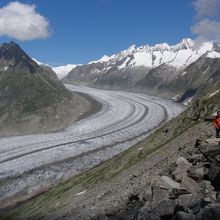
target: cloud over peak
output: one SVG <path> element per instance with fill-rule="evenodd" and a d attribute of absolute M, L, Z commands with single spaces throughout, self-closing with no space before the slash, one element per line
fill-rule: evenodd
<path fill-rule="evenodd" d="M 206 18 L 205 18 L 195 24 L 191 29 L 192 33 L 196 34 L 197 35 L 206 40 L 211 40 L 218 41 L 219 43 L 220 37 L 220 22 Z"/>
<path fill-rule="evenodd" d="M 195 8 L 197 14 L 197 18 L 209 17 L 213 17 L 213 16 L 217 15 L 218 11 L 219 4 L 219 0 L 197 0 L 193 2 L 193 4 Z"/>
<path fill-rule="evenodd" d="M 43 16 L 36 12 L 36 6 L 34 5 L 24 4 L 17 1 L 10 3 L 4 7 L 0 8 L 0 36 L 6 36 L 14 38 L 23 41 L 46 38 L 50 36 L 49 25 L 49 23 Z"/>
<path fill-rule="evenodd" d="M 197 35 L 199 39 L 204 40 L 211 40 L 215 41 L 220 42 L 220 23 L 219 19 L 220 13 L 220 0 L 194 0 L 193 3 L 196 12 L 195 21 L 194 25 L 190 28 L 192 33 Z"/>

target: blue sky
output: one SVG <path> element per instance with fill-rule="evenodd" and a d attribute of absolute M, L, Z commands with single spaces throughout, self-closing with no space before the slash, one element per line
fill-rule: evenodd
<path fill-rule="evenodd" d="M 36 5 L 35 11 L 45 18 L 49 24 L 47 28 L 48 33 L 42 33 L 44 39 L 20 40 L 15 39 L 12 37 L 0 36 L 0 43 L 12 40 L 20 44 L 23 49 L 31 56 L 42 62 L 55 66 L 71 63 L 75 64 L 84 63 L 101 58 L 104 54 L 109 55 L 116 53 L 134 44 L 138 46 L 145 44 L 153 44 L 166 42 L 170 44 L 175 44 L 185 37 L 195 38 L 197 36 L 191 33 L 191 28 L 195 20 L 195 9 L 190 0 L 20 0 L 19 3 L 31 5 L 32 4 Z M 14 1 L 0 0 L 0 9 Z"/>

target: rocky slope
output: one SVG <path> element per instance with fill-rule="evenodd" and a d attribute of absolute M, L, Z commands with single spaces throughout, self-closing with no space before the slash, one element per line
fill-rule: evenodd
<path fill-rule="evenodd" d="M 2 213 L 1 219 L 97 219 L 104 219 L 108 220 L 123 219 L 170 219 L 175 215 L 175 219 L 195 219 L 194 217 L 205 220 L 210 214 L 218 212 L 218 202 L 217 197 L 219 189 L 215 183 L 215 177 L 219 175 L 220 166 L 218 160 L 220 153 L 218 149 L 212 154 L 202 148 L 196 149 L 193 147 L 199 145 L 197 139 L 204 141 L 213 135 L 214 131 L 210 122 L 205 122 L 204 119 L 210 116 L 220 108 L 219 97 L 219 92 L 205 94 L 207 95 L 195 101 L 193 105 L 176 118 L 168 122 L 159 128 L 146 139 L 102 164 L 51 189 L 47 192 L 23 204 L 11 211 Z M 184 171 L 177 172 L 179 164 L 182 164 Z M 176 185 L 177 190 L 169 186 L 170 182 Z M 176 167 L 176 162 L 179 157 L 183 157 L 190 160 L 179 159 Z M 175 178 L 175 183 L 168 178 Z M 185 188 L 177 189 L 182 184 Z M 208 219 L 219 219 L 212 216 Z M 188 168 L 192 168 L 188 173 L 186 172 Z M 211 166 L 215 166 L 213 171 Z M 200 153 L 203 155 L 194 155 Z M 184 183 L 182 178 L 184 174 Z"/>
<path fill-rule="evenodd" d="M 40 66 L 27 55 L 18 45 L 13 42 L 0 45 L 0 135 L 10 135 L 28 133 L 54 131 L 58 129 L 61 129 L 78 118 L 79 110 L 83 106 L 85 106 L 85 111 L 87 111 L 89 107 L 89 103 L 84 99 L 75 94 L 75 95 L 68 91 L 58 79 L 52 69 L 46 66 Z"/>
<path fill-rule="evenodd" d="M 64 78 L 64 81 L 70 83 L 80 83 L 97 87 L 116 89 L 122 89 L 146 92 L 155 95 L 164 96 L 170 98 L 174 98 L 182 102 L 186 102 L 196 94 L 199 94 L 202 89 L 210 83 L 208 80 L 213 80 L 212 75 L 216 75 L 216 71 L 219 71 L 220 53 L 220 47 L 216 43 L 208 42 L 199 43 L 189 39 L 184 39 L 176 45 L 170 46 L 167 44 L 160 44 L 153 46 L 144 45 L 146 46 L 137 47 L 134 45 L 123 51 L 110 57 L 106 56 L 97 61 L 90 62 L 89 64 L 77 66 Z"/>

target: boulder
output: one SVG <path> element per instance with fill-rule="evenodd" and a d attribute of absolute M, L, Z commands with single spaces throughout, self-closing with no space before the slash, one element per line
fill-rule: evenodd
<path fill-rule="evenodd" d="M 162 219 L 158 216 L 152 213 L 146 212 L 142 212 L 138 215 L 137 220 L 160 220 Z"/>
<path fill-rule="evenodd" d="M 188 213 L 181 211 L 180 211 L 171 219 L 174 220 L 196 220 L 196 216 L 193 214 Z"/>
<path fill-rule="evenodd" d="M 179 197 L 181 195 L 189 194 L 189 192 L 185 189 L 179 188 L 181 189 L 173 189 L 169 194 L 169 198 L 171 199 L 175 199 Z"/>
<path fill-rule="evenodd" d="M 205 206 L 203 217 L 202 215 L 202 220 L 219 220 L 220 218 L 220 203 L 215 203 L 217 204 L 211 204 L 206 207 Z"/>
<path fill-rule="evenodd" d="M 219 145 L 209 144 L 207 145 L 201 145 L 199 148 L 201 153 L 207 158 L 212 161 L 213 161 L 213 159 L 215 156 L 220 154 L 220 147 Z"/>
<path fill-rule="evenodd" d="M 154 213 L 162 217 L 165 216 L 172 216 L 174 213 L 175 209 L 177 205 L 177 201 L 175 200 L 164 200 L 160 202 L 157 208 L 153 210 L 153 214 Z"/>
<path fill-rule="evenodd" d="M 180 183 L 177 182 L 171 179 L 171 178 L 167 176 L 163 176 L 161 177 L 164 182 L 172 189 L 175 188 L 176 189 L 180 189 Z"/>
<path fill-rule="evenodd" d="M 198 194 L 184 194 L 186 195 L 182 195 L 177 199 L 178 205 L 178 206 L 186 212 L 189 213 L 195 213 L 199 212 L 199 211 L 202 207 L 203 200 L 202 195 Z"/>
<path fill-rule="evenodd" d="M 212 186 L 210 181 L 204 180 L 200 182 L 199 185 L 201 188 L 203 194 L 204 200 L 207 203 L 214 203 L 216 199 L 216 191 L 214 191 L 214 187 Z"/>
<path fill-rule="evenodd" d="M 205 167 L 201 165 L 197 165 L 199 166 L 194 166 L 189 168 L 187 171 L 188 172 L 188 176 L 197 181 L 198 181 L 202 180 L 205 174 L 208 174 L 208 168 Z"/>
<path fill-rule="evenodd" d="M 181 181 L 185 175 L 186 177 L 187 175 L 187 171 L 191 166 L 191 164 L 189 163 L 185 164 L 187 163 L 179 163 L 177 167 L 175 169 L 173 173 L 172 171 L 172 174 L 174 177 L 176 181 Z"/>
<path fill-rule="evenodd" d="M 154 214 L 152 215 L 160 217 L 167 216 L 172 216 L 174 213 L 175 209 L 177 205 L 177 201 L 175 200 L 167 200 L 165 199 L 161 201 L 154 201 L 154 200 L 146 202 L 144 206 L 141 210 L 139 214 L 139 217 L 144 217 L 148 216 L 149 213 Z"/>
<path fill-rule="evenodd" d="M 195 164 L 202 161 L 206 161 L 203 155 L 204 154 L 198 153 L 200 154 L 194 154 L 190 156 L 189 161 L 194 164 Z"/>
<path fill-rule="evenodd" d="M 170 191 L 172 190 L 172 187 L 163 180 L 164 179 L 160 177 L 162 176 L 158 176 L 153 178 L 152 179 L 151 184 L 154 188 L 154 186 L 158 186 L 160 189 L 164 189 Z"/>
<path fill-rule="evenodd" d="M 152 197 L 152 201 L 150 201 L 150 211 L 155 210 L 157 207 L 158 209 L 158 207 L 161 202 L 162 201 L 166 200 L 167 202 L 169 199 L 169 191 L 165 189 L 162 189 L 158 186 L 152 186 L 152 193 L 153 193 Z"/>
<path fill-rule="evenodd" d="M 220 203 L 220 191 L 217 191 L 216 194 L 216 203 Z"/>
<path fill-rule="evenodd" d="M 177 166 L 181 164 L 189 164 L 188 160 L 183 157 L 180 157 L 176 160 L 176 164 Z"/>
<path fill-rule="evenodd" d="M 187 176 L 183 176 L 185 177 L 183 178 L 180 186 L 181 186 L 181 188 L 188 190 L 186 191 L 193 193 L 202 191 L 201 190 L 201 189 L 196 181 L 191 178 Z"/>
<path fill-rule="evenodd" d="M 175 200 L 170 200 L 169 197 L 169 192 L 167 189 L 161 188 L 157 185 L 153 185 L 151 188 L 151 190 L 146 194 L 150 195 L 147 199 L 146 203 L 140 211 L 139 215 L 139 219 L 147 219 L 147 217 L 152 218 L 162 216 L 169 216 L 173 215 L 177 204 L 177 201 Z M 152 217 L 149 213 L 153 214 Z"/>
<path fill-rule="evenodd" d="M 219 154 L 217 155 L 216 155 L 214 159 L 215 159 L 218 164 L 220 164 L 220 154 Z"/>
<path fill-rule="evenodd" d="M 219 166 L 214 163 L 212 163 L 208 173 L 209 178 L 211 182 L 214 186 L 215 187 L 219 187 L 220 185 L 220 166 Z"/>

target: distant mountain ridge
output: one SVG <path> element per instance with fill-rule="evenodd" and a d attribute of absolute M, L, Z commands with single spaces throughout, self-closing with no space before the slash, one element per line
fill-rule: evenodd
<path fill-rule="evenodd" d="M 192 95 L 195 95 L 202 83 L 195 88 L 192 86 L 193 82 L 183 85 L 179 85 L 179 82 L 185 82 L 185 79 L 189 78 L 190 71 L 197 72 L 192 68 L 187 68 L 192 65 L 200 71 L 204 72 L 205 64 L 206 63 L 210 64 L 206 68 L 206 72 L 208 67 L 212 70 L 212 65 L 218 65 L 217 62 L 212 63 L 212 60 L 220 60 L 220 46 L 212 41 L 204 42 L 200 42 L 194 41 L 188 38 L 184 38 L 180 43 L 171 46 L 166 43 L 161 44 L 157 44 L 153 46 L 146 45 L 138 47 L 134 45 L 125 50 L 111 56 L 103 56 L 100 60 L 89 62 L 88 64 L 77 66 L 71 70 L 69 74 L 64 78 L 64 82 L 81 84 L 110 89 L 123 89 L 137 91 L 145 91 L 151 94 L 172 98 L 186 102 Z M 194 65 L 196 62 L 203 63 L 204 65 Z M 196 77 L 200 77 L 200 73 L 196 73 Z M 193 89 L 194 93 L 188 91 Z M 208 75 L 207 71 L 204 75 Z"/>
<path fill-rule="evenodd" d="M 158 44 L 153 46 L 145 45 L 138 47 L 134 45 L 123 51 L 117 54 L 111 55 L 113 56 L 108 56 L 104 55 L 100 60 L 91 62 L 88 64 L 103 62 L 113 63 L 117 63 L 122 60 L 124 60 L 121 65 L 118 66 L 119 69 L 124 69 L 127 67 L 133 67 L 144 66 L 149 68 L 153 68 L 158 66 L 162 64 L 167 64 L 178 68 L 185 67 L 196 61 L 199 57 L 205 54 L 207 57 L 216 58 L 220 58 L 220 49 L 218 45 L 212 42 L 208 42 L 198 43 L 188 38 L 184 38 L 180 43 L 171 46 L 166 43 Z"/>

